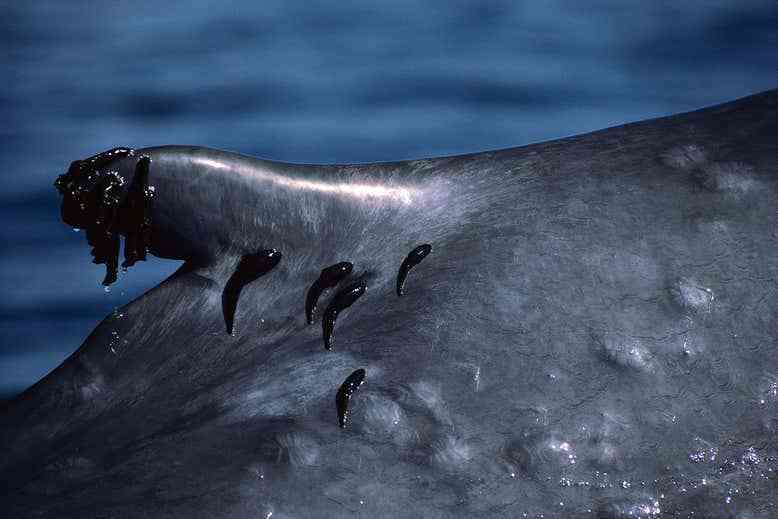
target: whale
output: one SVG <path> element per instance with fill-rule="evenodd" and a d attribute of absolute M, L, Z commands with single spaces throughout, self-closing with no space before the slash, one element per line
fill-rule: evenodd
<path fill-rule="evenodd" d="M 76 162 L 58 179 L 64 223 L 87 230 L 95 262 L 106 264 L 106 285 L 114 282 L 123 240 L 126 269 L 150 255 L 184 262 L 171 277 L 106 317 L 67 360 L 0 410 L 0 501 L 9 517 L 111 518 L 484 517 L 775 517 L 778 512 L 778 89 L 713 107 L 528 146 L 455 156 L 381 163 L 326 165 L 283 163 L 202 147 L 117 148 Z"/>

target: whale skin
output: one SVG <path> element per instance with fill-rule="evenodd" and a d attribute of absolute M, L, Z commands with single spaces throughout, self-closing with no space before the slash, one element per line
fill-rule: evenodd
<path fill-rule="evenodd" d="M 131 186 L 140 156 L 148 158 L 148 185 L 155 188 L 148 221 L 148 253 L 186 262 L 173 276 L 107 317 L 64 363 L 0 410 L 0 501 L 10 517 L 106 518 L 485 517 L 776 517 L 778 508 L 778 91 L 774 90 L 711 108 L 524 147 L 451 157 L 359 165 L 311 165 L 279 163 L 206 148 L 167 145 L 120 154 L 101 166 Z M 338 315 L 333 351 L 322 348 L 322 326 L 306 322 L 305 295 L 323 269 L 339 262 L 354 264 L 339 286 L 365 281 L 365 294 Z M 246 281 L 234 311 L 234 332 L 226 334 L 221 297 L 243 256 L 277 249 L 283 257 L 271 270 Z M 348 427 L 340 428 L 335 395 L 348 374 L 364 369 L 364 384 L 350 397 Z M 395 294 L 398 269 L 411 250 L 428 243 L 433 251 L 407 275 L 405 296 Z M 324 290 L 317 305 L 324 310 L 339 288 Z"/>

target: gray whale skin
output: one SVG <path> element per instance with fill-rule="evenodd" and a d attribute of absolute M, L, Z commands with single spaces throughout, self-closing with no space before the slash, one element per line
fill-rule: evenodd
<path fill-rule="evenodd" d="M 188 261 L 175 275 L 103 320 L 75 353 L 41 381 L 4 406 L 1 414 L 0 501 L 7 517 L 107 518 L 488 517 L 778 517 L 778 89 L 712 108 L 525 147 L 460 156 L 390 163 L 321 166 L 277 163 L 204 148 L 172 146 L 143 149 L 106 165 L 130 184 L 138 155 L 150 157 L 149 184 L 156 189 L 151 210 L 150 253 Z M 345 260 L 354 264 L 350 278 L 368 280 L 365 294 L 337 317 L 332 351 L 325 350 L 318 318 L 337 290 L 323 293 L 315 325 L 305 323 L 304 296 L 323 268 Z M 229 336 L 222 313 L 222 291 L 243 255 L 274 248 L 284 255 L 276 268 L 243 287 Z M 366 381 L 351 397 L 348 428 L 339 428 L 334 397 L 346 376 L 362 367 Z M 430 243 L 434 250 L 409 273 L 403 298 L 394 293 L 398 267 L 414 246 Z"/>

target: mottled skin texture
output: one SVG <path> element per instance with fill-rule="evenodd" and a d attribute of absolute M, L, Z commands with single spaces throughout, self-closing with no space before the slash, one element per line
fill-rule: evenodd
<path fill-rule="evenodd" d="M 358 166 L 306 166 L 274 163 L 202 148 L 164 147 L 136 151 L 152 158 L 149 181 L 156 189 L 152 218 L 152 254 L 190 260 L 178 273 L 101 323 L 67 362 L 5 407 L 1 415 L 0 500 L 9 517 L 227 517 L 414 517 L 629 516 L 661 514 L 684 517 L 776 517 L 778 429 L 778 90 L 710 109 L 526 147 L 455 157 Z M 360 301 L 338 316 L 336 350 L 324 351 L 320 327 L 307 325 L 302 307 L 306 291 L 325 266 L 344 260 L 354 263 L 353 280 L 364 275 L 370 288 Z M 243 288 L 232 337 L 224 333 L 221 293 L 242 255 L 274 248 L 284 255 L 275 269 Z M 351 401 L 348 429 L 339 429 L 333 399 L 344 378 L 363 367 L 368 382 Z M 407 252 L 422 242 L 435 249 L 409 276 L 406 297 L 395 297 L 396 273 Z M 127 157 L 114 164 L 129 186 L 135 163 Z M 318 304 L 327 307 L 331 290 Z"/>

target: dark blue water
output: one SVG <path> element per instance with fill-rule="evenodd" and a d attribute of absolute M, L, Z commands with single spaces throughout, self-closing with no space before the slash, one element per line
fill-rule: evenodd
<path fill-rule="evenodd" d="M 11 395 L 33 383 L 74 351 L 102 317 L 163 279 L 179 265 L 151 258 L 105 293 L 100 285 L 104 269 L 90 264 L 85 238 L 60 223 L 53 181 L 72 161 L 115 146 L 139 147 L 162 144 L 197 144 L 295 162 L 357 162 L 452 154 L 520 145 L 710 105 L 778 86 L 778 4 L 773 0 L 657 2 L 615 0 L 592 2 L 556 1 L 394 2 L 233 2 L 227 6 L 211 2 L 190 2 L 172 7 L 167 2 L 0 2 L 2 89 L 0 93 L 0 165 L 2 169 L 0 283 L 0 394 Z"/>

